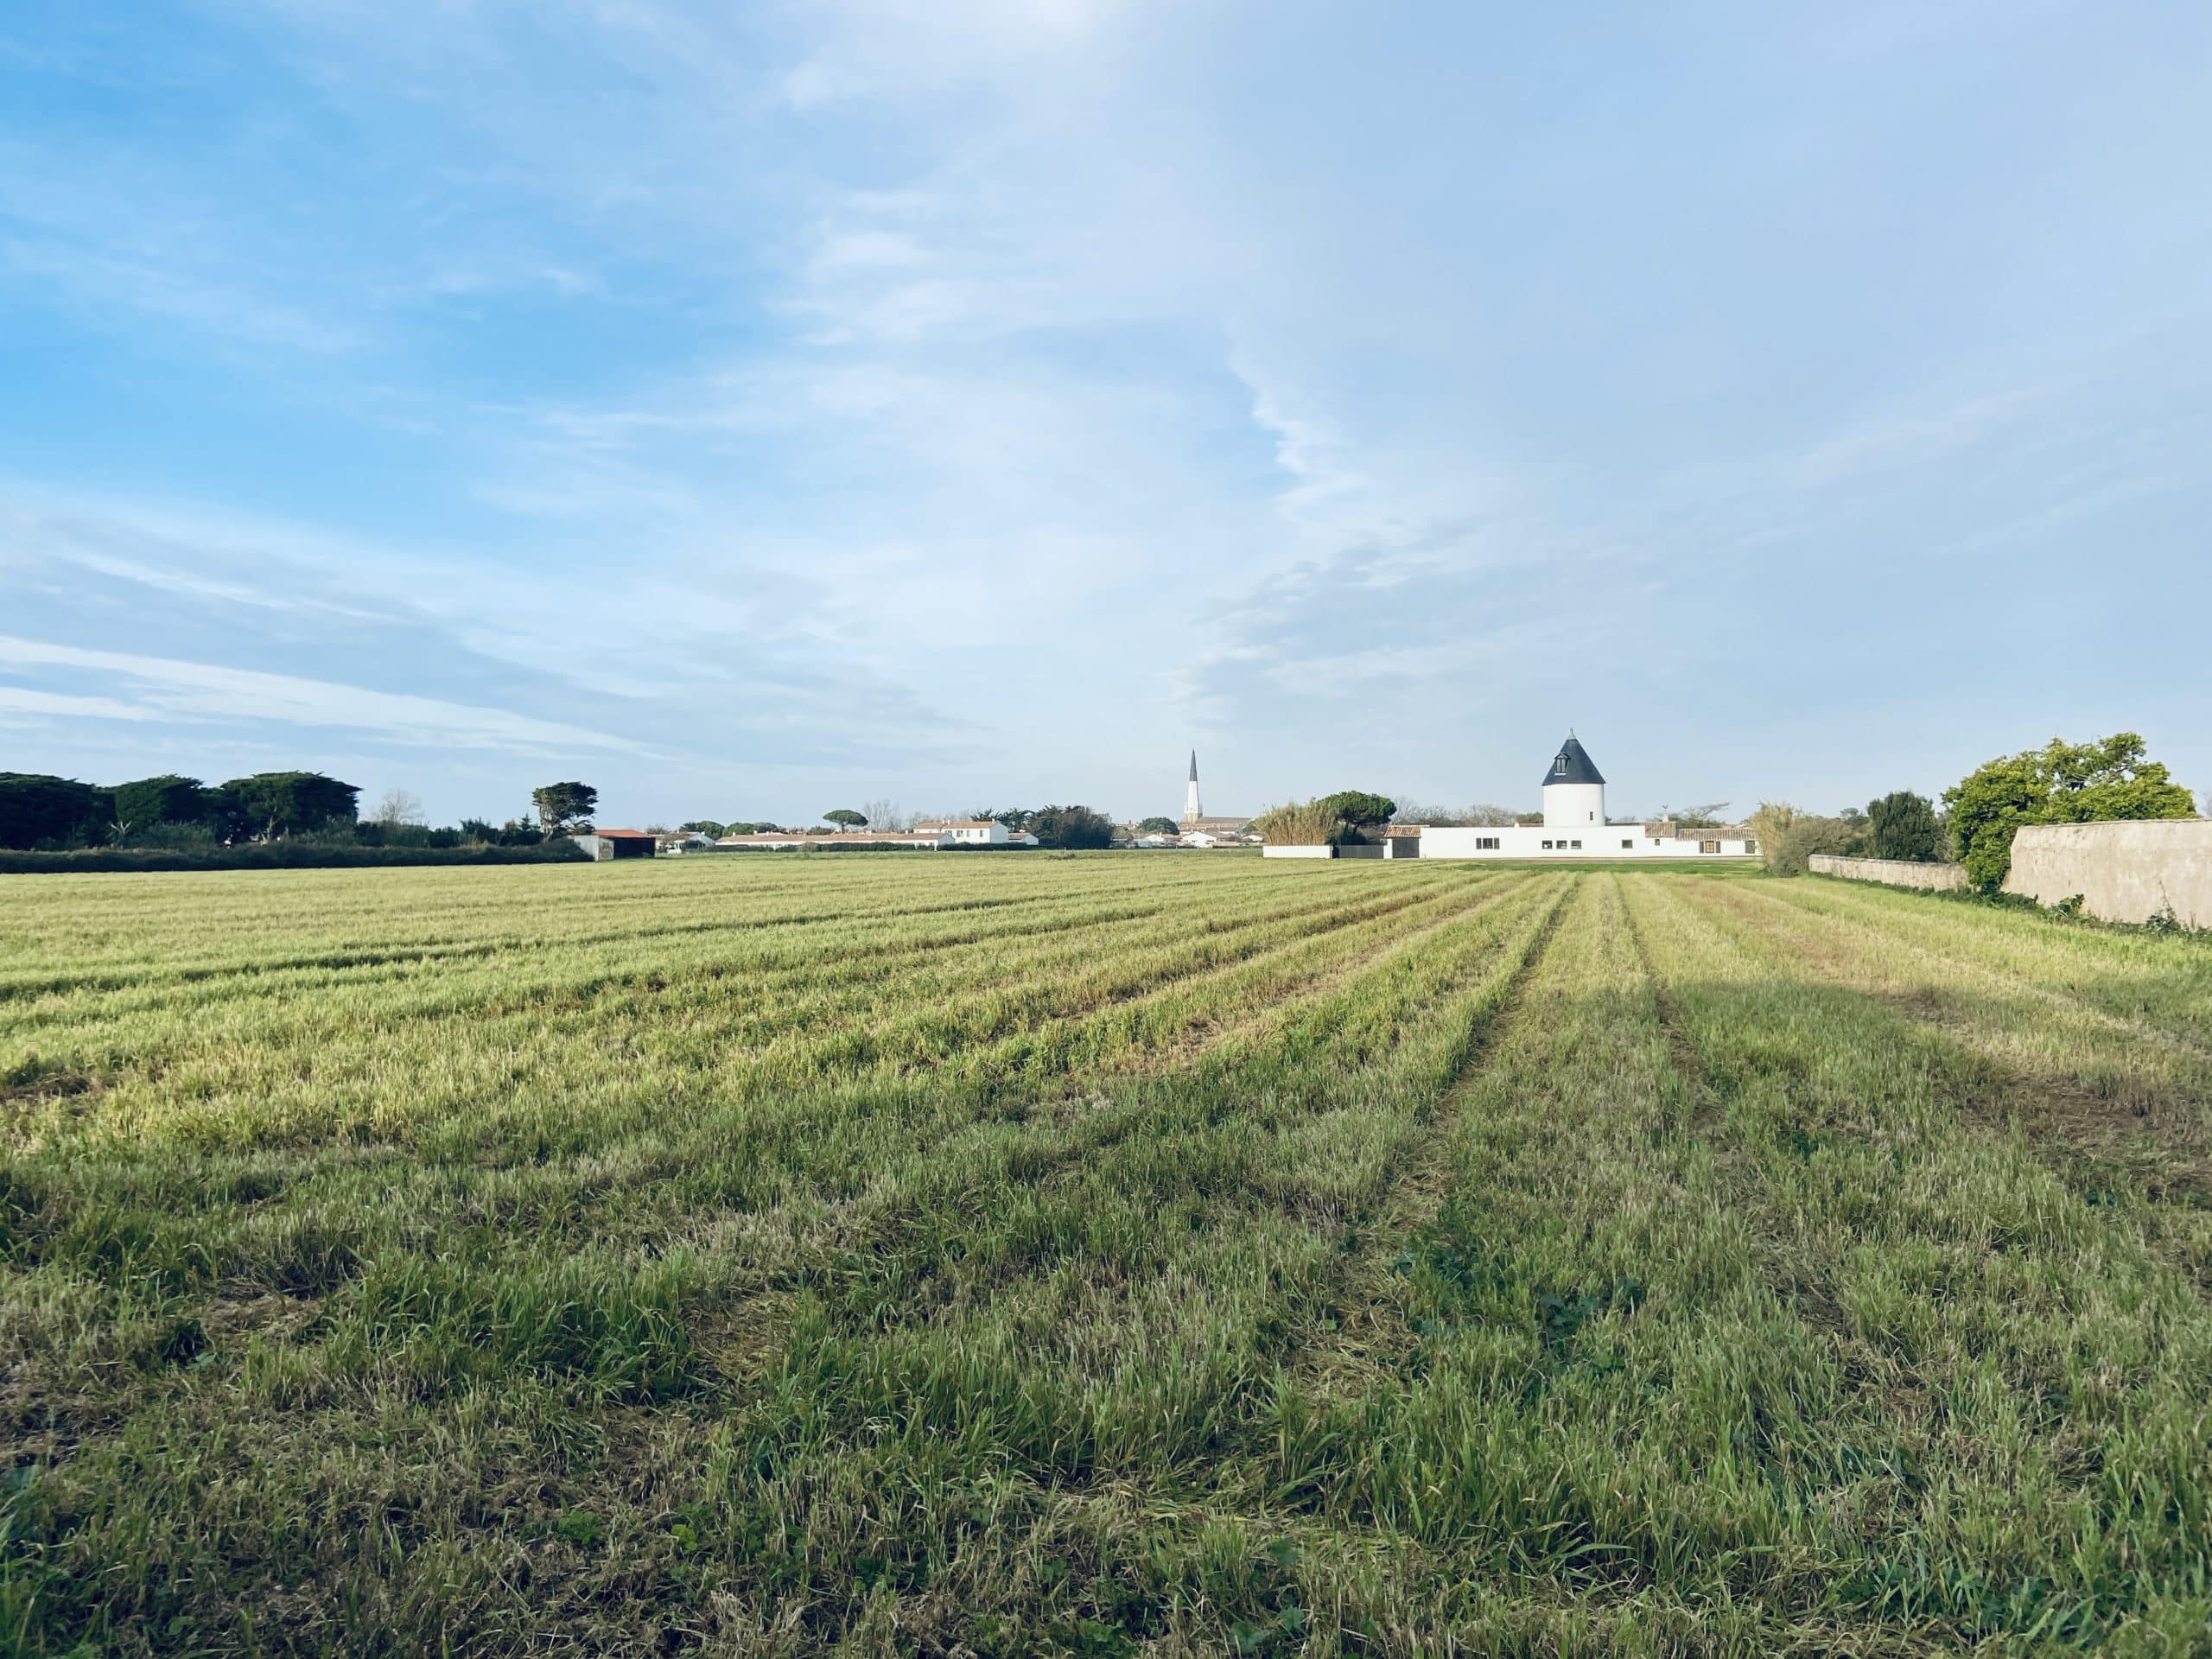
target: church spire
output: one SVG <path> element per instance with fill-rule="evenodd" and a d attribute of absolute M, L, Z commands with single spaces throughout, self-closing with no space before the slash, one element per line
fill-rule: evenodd
<path fill-rule="evenodd" d="M 1191 752 L 1188 780 L 1192 783 L 1196 783 L 1198 779 L 1198 772 L 1195 749 Z"/>
<path fill-rule="evenodd" d="M 1186 792 L 1186 799 L 1183 819 L 1185 823 L 1194 823 L 1203 817 L 1195 751 L 1193 748 L 1191 757 Z"/>

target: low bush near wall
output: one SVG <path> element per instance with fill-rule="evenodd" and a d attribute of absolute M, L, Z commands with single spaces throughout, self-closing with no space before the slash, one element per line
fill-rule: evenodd
<path fill-rule="evenodd" d="M 388 866 L 494 866 L 584 861 L 582 854 L 570 842 L 520 847 L 396 848 L 294 845 L 282 842 L 194 851 L 168 849 L 99 849 L 70 852 L 0 851 L 0 874 L 181 872 L 199 870 L 369 868 Z"/>

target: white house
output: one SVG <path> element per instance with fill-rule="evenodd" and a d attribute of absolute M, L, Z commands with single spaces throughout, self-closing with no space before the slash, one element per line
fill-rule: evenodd
<path fill-rule="evenodd" d="M 1546 772 L 1542 786 L 1543 822 L 1540 824 L 1491 826 L 1391 826 L 1383 849 L 1392 860 L 1411 857 L 1486 860 L 1632 860 L 1756 856 L 1760 850 L 1756 838 L 1743 826 L 1684 830 L 1670 821 L 1612 823 L 1605 816 L 1604 779 L 1571 731 Z M 1326 856 L 1319 849 L 1268 846 L 1267 856 Z"/>
<path fill-rule="evenodd" d="M 918 850 L 939 850 L 951 844 L 948 837 L 941 834 L 883 832 L 862 830 L 820 834 L 803 832 L 764 832 L 722 837 L 713 844 L 721 851 L 798 851 L 821 849 L 899 849 Z"/>
<path fill-rule="evenodd" d="M 1039 846 L 1038 837 L 1026 830 L 1009 830 L 1006 825 L 994 819 L 970 819 L 917 823 L 914 833 L 941 836 L 950 846 Z"/>

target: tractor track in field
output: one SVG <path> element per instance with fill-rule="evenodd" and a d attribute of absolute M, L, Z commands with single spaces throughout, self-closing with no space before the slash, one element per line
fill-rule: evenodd
<path fill-rule="evenodd" d="M 1068 1073 L 1057 1096 L 1041 1103 L 1024 1122 L 1053 1129 L 1084 1123 L 1090 1132 L 1069 1135 L 1060 1145 L 1013 1148 L 1006 1155 L 1008 1178 L 1035 1188 L 1050 1186 L 1071 1166 L 1114 1147 L 1156 1120 L 1156 1106 L 1141 1096 L 1114 1102 L 1097 1091 L 1103 1084 L 1134 1080 L 1086 1070 Z M 833 1205 L 837 1219 L 817 1231 L 812 1248 L 835 1255 L 865 1258 L 898 1246 L 899 1214 L 864 1192 Z M 1308 984 L 1297 1000 L 1302 1004 L 1313 1002 L 1357 974 L 1408 952 L 1427 937 L 1488 910 L 1513 887 L 1501 887 L 1408 935 L 1400 936 L 1325 971 L 1317 984 Z M 1543 912 L 1522 944 L 1508 995 L 1483 1023 L 1481 1036 L 1439 1097 L 1441 1102 L 1457 1092 L 1486 1047 L 1550 940 L 1566 898 L 1565 890 Z M 1432 1153 L 1436 1112 L 1431 1111 L 1416 1132 L 1423 1145 L 1415 1154 Z M 794 1288 L 806 1269 L 795 1266 L 775 1275 L 783 1288 Z M 1407 1185 L 1402 1168 L 1388 1181 L 1393 1191 Z M 965 1130 L 963 1125 L 933 1139 L 937 1146 Z M 1359 1231 L 1357 1222 L 1347 1220 L 1346 1231 Z M 1440 1166 L 1432 1184 L 1441 1184 Z"/>
<path fill-rule="evenodd" d="M 794 1296 L 838 1258 L 865 1259 L 897 1246 L 900 1217 L 880 1193 L 866 1190 L 828 1201 L 824 1211 L 791 1241 L 794 1254 L 761 1273 L 757 1284 L 740 1290 L 702 1338 L 702 1348 L 729 1357 L 725 1373 L 741 1377 L 755 1374 L 775 1344 L 770 1327 L 787 1318 Z M 1145 1097 L 1110 1100 L 1101 1089 L 1140 1079 L 1110 1066 L 1078 1068 L 1060 1077 L 1061 1088 L 1032 1103 L 1020 1122 L 1025 1132 L 1080 1129 L 1056 1145 L 1026 1144 L 1006 1149 L 1006 1178 L 1033 1186 L 1050 1185 L 1071 1166 L 1109 1149 L 1154 1121 L 1157 1107 Z M 1467 902 L 1410 933 L 1393 937 L 1345 962 L 1325 966 L 1314 978 L 1282 988 L 1297 1007 L 1313 1004 L 1360 974 L 1417 948 L 1421 941 L 1488 911 L 1519 889 L 1518 883 L 1484 883 Z M 1565 894 L 1545 912 L 1515 969 L 1516 989 L 1549 942 Z M 925 1138 L 917 1148 L 940 1147 L 985 1120 L 973 1119 Z M 775 1212 L 759 1212 L 746 1218 L 747 1230 L 771 1234 L 778 1230 Z M 677 1236 L 727 1218 L 695 1216 Z M 1477 1060 L 1472 1053 L 1454 1075 L 1455 1089 Z M 1503 1004 L 1484 1024 L 1487 1033 L 1505 1010 Z M 1255 960 L 1242 957 L 1221 967 L 1224 971 Z M 1408 906 L 1396 902 L 1382 910 L 1385 916 Z M 1150 996 L 1173 988 L 1172 984 L 1146 993 Z M 1377 918 L 1362 911 L 1361 922 Z"/>
<path fill-rule="evenodd" d="M 1687 1128 L 1694 1138 L 1713 1143 L 1722 1127 L 1725 1110 L 1722 1091 L 1706 1058 L 1689 1033 L 1687 1019 L 1675 995 L 1659 974 L 1643 927 L 1623 893 L 1620 910 L 1641 970 L 1652 995 L 1655 1013 L 1675 1071 L 1694 1090 L 1698 1101 Z M 1618 889 L 1620 877 L 1612 877 Z"/>
<path fill-rule="evenodd" d="M 2043 1162 L 2078 1187 L 2075 1173 L 2047 1154 L 2054 1144 L 2073 1155 L 2069 1162 L 2109 1173 L 2114 1164 L 2140 1168 L 2141 1157 L 2126 1155 L 2130 1148 L 2155 1147 L 2163 1173 L 2138 1175 L 2151 1202 L 2180 1201 L 2199 1207 L 2212 1202 L 2212 1155 L 2201 1120 L 2185 1125 L 2152 1109 L 2148 1101 L 2116 1101 L 2077 1080 L 2018 1064 L 1993 1049 L 1985 1031 L 1937 988 L 1878 983 L 1814 938 L 1741 907 L 1730 895 L 1724 900 L 1745 925 L 1815 969 L 1822 981 L 1877 1004 L 1911 1026 L 1940 1037 L 1965 1074 L 1944 1094 L 1983 1128 L 2018 1128 Z"/>
<path fill-rule="evenodd" d="M 1362 1392 L 1387 1370 L 1389 1357 L 1408 1349 L 1402 1281 L 1389 1265 L 1407 1236 L 1442 1210 L 1450 1173 L 1449 1144 L 1464 1096 L 1525 1007 L 1529 987 L 1548 951 L 1567 906 L 1583 888 L 1579 877 L 1562 886 L 1528 937 L 1503 995 L 1477 1030 L 1453 1074 L 1412 1128 L 1380 1191 L 1363 1212 L 1344 1221 L 1345 1249 L 1320 1294 L 1331 1327 L 1311 1322 L 1291 1337 L 1281 1363 L 1286 1372 L 1317 1382 L 1332 1392 L 1346 1396 Z"/>
<path fill-rule="evenodd" d="M 2117 1039 L 2141 1043 L 2197 1064 L 2212 1064 L 2212 1041 L 2205 1040 L 2202 1023 L 2178 1029 L 2142 1013 L 2130 1014 L 2089 999 L 2070 987 L 2058 987 L 1916 935 L 1903 936 L 1911 950 L 1941 965 L 1946 972 L 1978 980 L 2011 994 L 2094 1021 Z M 1756 899 L 1805 922 L 1818 922 L 1863 934 L 1884 938 L 1876 916 L 1809 906 L 1783 893 L 1758 891 Z"/>
<path fill-rule="evenodd" d="M 2070 990 L 2056 988 L 1916 939 L 1910 947 L 1960 979 L 1971 978 L 1988 987 L 1991 997 L 2014 996 L 2091 1023 L 2100 1033 L 2122 1043 L 2142 1045 L 2196 1067 L 2212 1067 L 2212 1044 L 2146 1019 L 2101 1006 Z M 1799 928 L 1823 926 L 1864 934 L 1878 932 L 1872 925 L 1856 918 L 1805 907 L 1777 895 L 1760 892 L 1756 901 L 1792 918 Z M 1961 1021 L 1967 1016 L 1962 998 L 1955 995 L 1947 1005 Z M 1931 988 L 1916 987 L 1915 994 L 1937 998 Z M 1745 902 L 1739 895 L 1729 895 L 1738 907 Z"/>
<path fill-rule="evenodd" d="M 1906 1027 L 1935 1039 L 1951 1064 L 1935 1081 L 1936 1098 L 1956 1109 L 1962 1123 L 1978 1135 L 2014 1142 L 2056 1179 L 2088 1202 L 2109 1202 L 2114 1187 L 2133 1187 L 2143 1208 L 2128 1214 L 2129 1230 L 2147 1253 L 2190 1284 L 2202 1299 L 2212 1300 L 2212 1268 L 2184 1258 L 2165 1240 L 2158 1226 L 2158 1211 L 2212 1209 L 2212 1162 L 2201 1132 L 2184 1137 L 2140 1103 L 2131 1109 L 2074 1081 L 2017 1064 L 1992 1050 L 1986 1034 L 1934 988 L 1878 984 L 1815 938 L 1741 907 L 1738 900 L 1726 907 L 1763 940 L 1812 970 L 1816 981 L 1879 1007 Z"/>

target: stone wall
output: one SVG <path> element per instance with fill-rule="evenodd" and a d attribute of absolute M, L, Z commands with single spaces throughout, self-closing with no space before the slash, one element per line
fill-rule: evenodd
<path fill-rule="evenodd" d="M 1808 857 L 1808 867 L 1815 874 L 1924 890 L 1942 891 L 1964 889 L 1968 885 L 1963 868 L 1952 864 L 1850 857 L 1816 854 Z"/>
<path fill-rule="evenodd" d="M 2101 919 L 2139 924 L 2168 907 L 2181 924 L 2194 928 L 2212 928 L 2212 819 L 2114 822 L 2023 827 L 2016 835 L 2005 891 L 2033 897 L 2047 906 L 2082 894 L 2086 912 Z"/>

